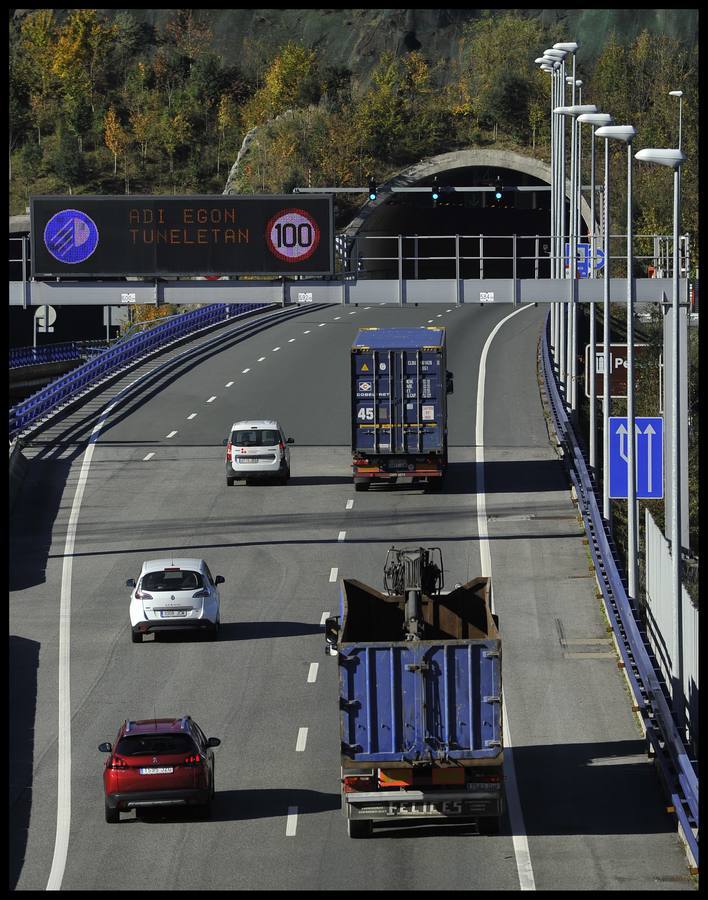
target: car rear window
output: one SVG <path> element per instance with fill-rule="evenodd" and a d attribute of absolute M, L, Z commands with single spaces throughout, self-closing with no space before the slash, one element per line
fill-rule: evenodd
<path fill-rule="evenodd" d="M 280 439 L 280 435 L 277 430 L 265 429 L 248 429 L 246 430 L 233 430 L 231 437 L 231 444 L 237 446 L 273 446 L 279 443 Z"/>
<path fill-rule="evenodd" d="M 169 570 L 146 573 L 143 577 L 141 587 L 144 591 L 167 591 L 196 590 L 203 587 L 203 579 L 201 574 L 195 571 L 178 569 L 174 571 Z"/>
<path fill-rule="evenodd" d="M 131 756 L 169 754 L 191 754 L 198 751 L 193 740 L 189 735 L 180 733 L 146 734 L 127 735 L 120 739 L 115 751 L 122 756 Z"/>

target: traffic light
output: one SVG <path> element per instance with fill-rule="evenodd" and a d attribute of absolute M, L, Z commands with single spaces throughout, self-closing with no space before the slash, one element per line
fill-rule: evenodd
<path fill-rule="evenodd" d="M 435 206 L 440 196 L 440 189 L 439 189 L 437 176 L 436 176 L 433 183 L 431 197 L 432 195 L 433 205 Z"/>
<path fill-rule="evenodd" d="M 369 177 L 369 200 L 374 201 L 377 196 L 377 189 L 375 180 L 371 177 Z"/>
<path fill-rule="evenodd" d="M 497 203 L 503 199 L 503 187 L 501 181 L 501 177 L 497 176 L 495 184 L 495 191 L 494 196 Z"/>

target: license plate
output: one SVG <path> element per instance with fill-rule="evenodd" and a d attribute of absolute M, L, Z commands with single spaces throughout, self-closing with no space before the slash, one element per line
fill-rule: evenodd
<path fill-rule="evenodd" d="M 389 815 L 406 815 L 419 816 L 423 815 L 436 816 L 463 815 L 472 811 L 473 802 L 468 801 L 456 800 L 433 803 L 420 802 L 407 804 L 401 804 L 393 803 L 389 804 Z"/>
<path fill-rule="evenodd" d="M 184 617 L 188 614 L 186 610 L 160 610 L 161 617 L 165 618 L 170 617 Z"/>
<path fill-rule="evenodd" d="M 238 462 L 242 464 L 254 464 L 260 462 L 261 460 L 257 458 L 239 458 Z"/>
<path fill-rule="evenodd" d="M 388 465 L 388 469 L 394 469 L 398 470 L 403 469 L 407 469 L 408 465 L 406 461 L 391 461 Z"/>
<path fill-rule="evenodd" d="M 173 774 L 173 767 L 150 767 L 148 768 L 140 768 L 140 775 L 150 775 Z"/>

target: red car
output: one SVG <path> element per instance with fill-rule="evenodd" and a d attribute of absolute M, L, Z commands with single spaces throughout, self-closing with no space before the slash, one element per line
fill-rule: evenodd
<path fill-rule="evenodd" d="M 120 812 L 136 808 L 159 806 L 198 806 L 205 818 L 209 816 L 215 789 L 214 780 L 214 756 L 212 748 L 220 745 L 220 739 L 213 737 L 207 738 L 197 724 L 188 716 L 175 719 L 166 718 L 123 722 L 113 747 L 108 741 L 99 745 L 99 751 L 110 754 L 104 768 L 105 817 L 107 822 L 116 824 L 120 819 Z"/>

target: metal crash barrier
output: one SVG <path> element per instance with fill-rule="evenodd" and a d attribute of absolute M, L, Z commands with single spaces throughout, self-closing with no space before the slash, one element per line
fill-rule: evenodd
<path fill-rule="evenodd" d="M 648 742 L 654 754 L 660 777 L 682 829 L 691 855 L 698 868 L 699 858 L 697 834 L 699 822 L 698 801 L 698 781 L 694 762 L 689 757 L 684 743 L 675 726 L 670 703 L 665 693 L 637 612 L 628 596 L 618 568 L 611 536 L 605 525 L 587 464 L 562 402 L 549 352 L 550 314 L 542 338 L 542 360 L 545 386 L 554 425 L 571 481 L 575 489 L 607 615 L 612 626 L 635 702 L 633 707 L 642 718 Z"/>

